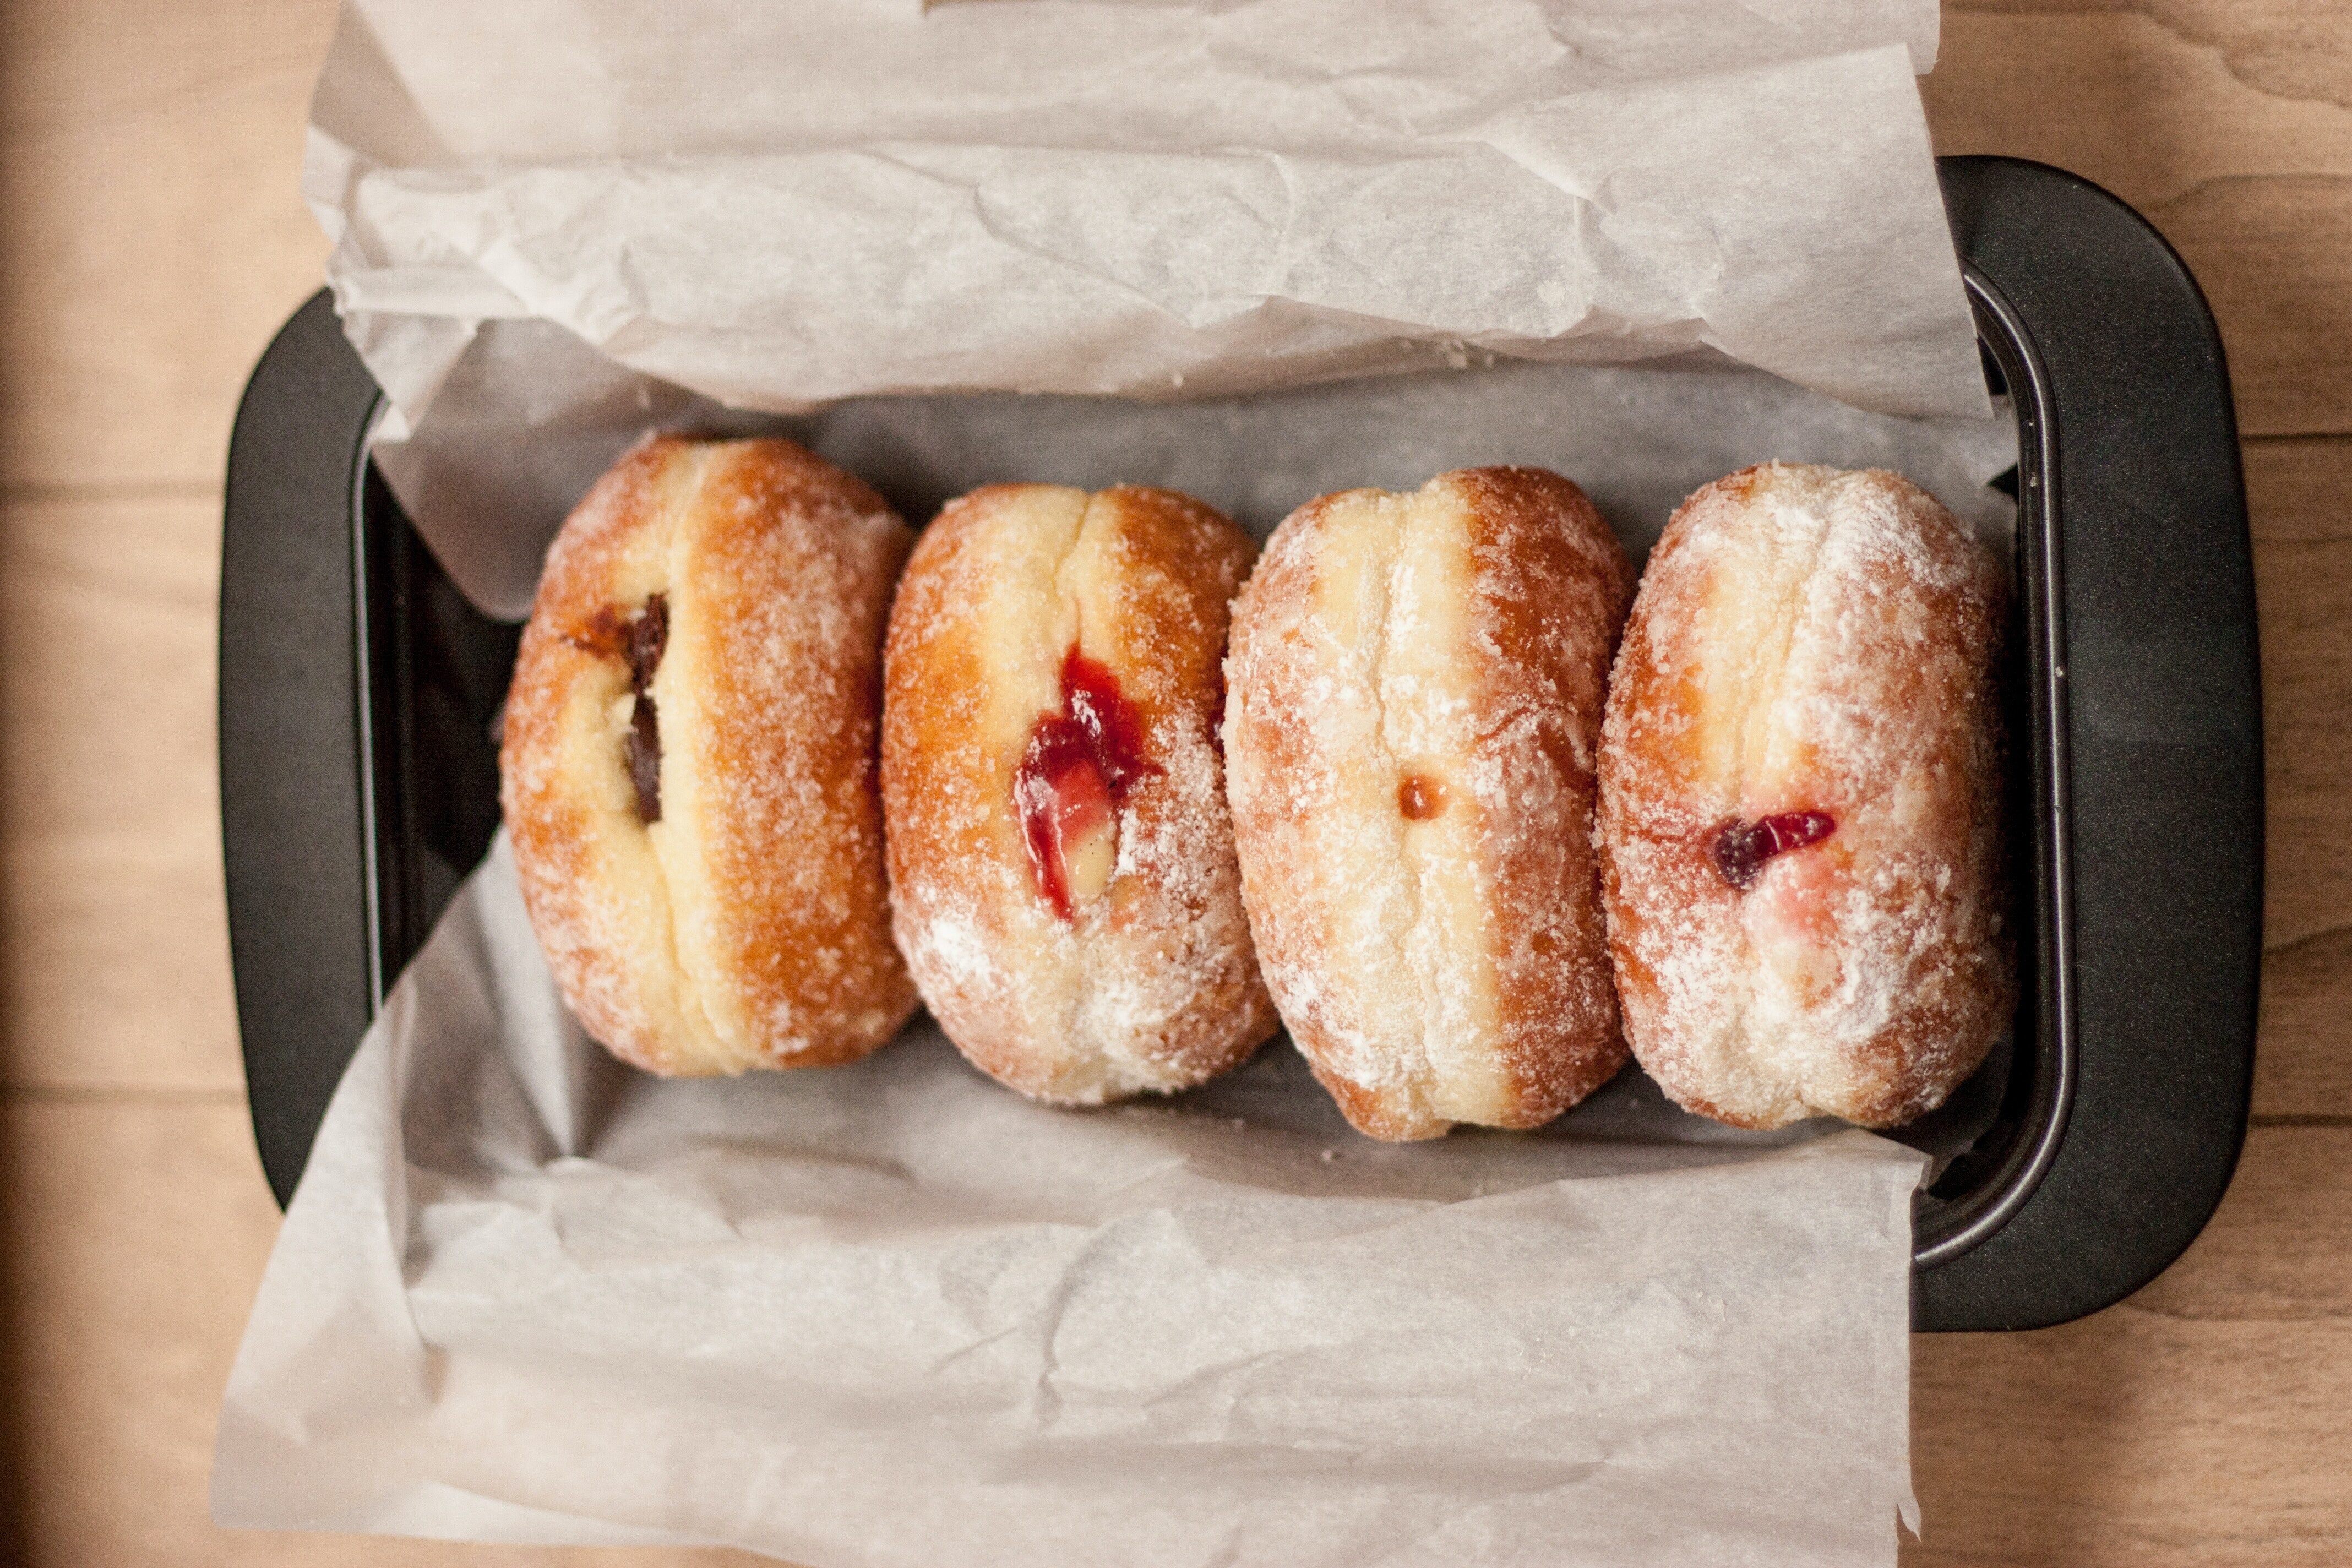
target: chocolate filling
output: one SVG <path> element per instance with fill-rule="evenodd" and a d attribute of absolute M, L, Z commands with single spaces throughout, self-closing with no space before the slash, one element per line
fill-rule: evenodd
<path fill-rule="evenodd" d="M 668 627 L 666 595 L 655 593 L 626 629 L 626 647 L 634 699 L 625 752 L 639 816 L 647 826 L 661 821 L 659 771 L 662 752 L 657 710 L 648 689 L 666 650 Z"/>
<path fill-rule="evenodd" d="M 635 698 L 625 751 L 640 819 L 649 825 L 661 821 L 659 771 L 661 750 L 656 706 L 651 695 L 641 692 Z"/>

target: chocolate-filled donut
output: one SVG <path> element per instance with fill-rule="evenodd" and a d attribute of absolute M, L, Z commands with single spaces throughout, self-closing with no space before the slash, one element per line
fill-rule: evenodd
<path fill-rule="evenodd" d="M 917 1003 L 889 933 L 876 762 L 881 637 L 891 585 L 910 545 L 910 531 L 870 488 L 785 439 L 701 442 L 662 437 L 637 447 L 596 482 L 551 547 L 508 697 L 501 756 L 502 804 L 527 909 L 565 997 L 586 1030 L 621 1058 L 656 1074 L 695 1076 L 850 1061 L 888 1039 Z"/>

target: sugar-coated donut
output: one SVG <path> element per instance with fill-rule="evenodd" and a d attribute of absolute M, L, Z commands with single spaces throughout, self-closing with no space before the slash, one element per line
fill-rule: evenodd
<path fill-rule="evenodd" d="M 1497 468 L 1444 473 L 1411 495 L 1360 489 L 1311 500 L 1281 523 L 1236 605 L 1223 736 L 1244 899 L 1267 984 L 1295 1040 L 1353 1126 L 1381 1140 L 1433 1138 L 1455 1122 L 1527 1128 L 1549 1121 L 1613 1076 L 1625 1056 L 1610 977 L 1591 836 L 1595 759 L 1609 661 L 1633 588 L 1621 544 L 1577 486 L 1544 469 Z"/>
<path fill-rule="evenodd" d="M 1175 492 L 1126 486 L 1094 493 L 1039 484 L 983 488 L 950 504 L 921 535 L 892 609 L 887 652 L 882 778 L 898 938 L 926 1003 L 946 1034 L 982 1071 L 1034 1098 L 1059 1103 L 1092 1103 L 1196 1085 L 1244 1060 L 1276 1026 L 1248 941 L 1214 737 L 1230 601 L 1255 552 L 1252 542 L 1219 512 Z"/>
<path fill-rule="evenodd" d="M 889 934 L 876 761 L 881 636 L 892 583 L 911 542 L 908 529 L 867 486 L 784 439 L 705 442 L 663 437 L 638 447 L 599 480 L 567 521 L 550 551 L 517 661 L 503 722 L 501 801 L 527 909 L 565 997 L 586 1030 L 621 1058 L 656 1074 L 696 1076 L 851 1061 L 887 1040 L 912 1012 L 917 997 Z"/>
<path fill-rule="evenodd" d="M 1939 503 L 1897 474 L 1775 464 L 1748 468 L 1700 489 L 1679 509 L 1650 559 L 1614 669 L 1601 763 L 1601 834 L 1611 935 L 1630 1045 L 1646 1070 L 1683 1106 L 1736 1125 L 1767 1128 L 1824 1113 L 1872 1127 L 1896 1126 L 1935 1107 L 1978 1066 L 2014 1008 L 2014 970 L 2004 908 L 1994 660 L 2005 588 L 1993 555 Z"/>

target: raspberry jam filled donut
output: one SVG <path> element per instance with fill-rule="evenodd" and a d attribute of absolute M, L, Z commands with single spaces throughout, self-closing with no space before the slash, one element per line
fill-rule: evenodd
<path fill-rule="evenodd" d="M 565 997 L 586 1030 L 622 1058 L 659 1075 L 698 1076 L 849 1061 L 886 1041 L 914 1009 L 917 995 L 890 939 L 876 763 L 881 638 L 890 587 L 912 542 L 908 529 L 869 488 L 787 440 L 657 440 L 638 447 L 597 481 L 551 545 L 516 665 L 503 727 L 501 801 L 527 909 Z"/>
<path fill-rule="evenodd" d="M 1058 1103 L 1087 1104 L 1193 1086 L 1241 1062 L 1276 1026 L 1248 941 L 1215 738 L 1229 603 L 1255 552 L 1251 541 L 1217 511 L 1174 492 L 1127 486 L 1097 492 L 1024 484 L 983 489 L 950 504 L 921 535 L 892 609 L 887 656 L 883 779 L 898 938 L 926 1003 L 946 1034 L 982 1070 L 1027 1095 Z"/>
<path fill-rule="evenodd" d="M 1934 1109 L 1978 1066 L 2014 1008 L 2014 965 L 2004 912 L 1994 661 L 2003 600 L 2002 576 L 1990 552 L 1937 500 L 1895 474 L 1776 464 L 1746 469 L 1696 491 L 1676 513 L 1650 560 L 1615 667 L 1601 756 L 1601 833 L 1612 942 L 1630 1045 L 1646 1070 L 1683 1106 L 1736 1125 L 1768 1129 L 1819 1114 L 1888 1128 Z"/>
<path fill-rule="evenodd" d="M 1443 474 L 1412 495 L 1358 489 L 1312 500 L 1282 522 L 1236 606 L 1223 737 L 1245 904 L 1268 984 L 1295 1040 L 1353 1126 L 1381 1140 L 1434 1138 L 1456 1122 L 1525 1128 L 1549 1121 L 1606 1081 L 1625 1059 L 1603 933 L 1591 834 L 1595 759 L 1609 659 L 1631 595 L 1632 576 L 1621 545 L 1577 486 L 1544 469 L 1485 468 Z"/>

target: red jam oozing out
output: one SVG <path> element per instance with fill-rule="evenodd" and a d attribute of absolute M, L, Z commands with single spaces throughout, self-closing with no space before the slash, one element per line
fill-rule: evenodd
<path fill-rule="evenodd" d="M 1446 803 L 1444 786 L 1437 781 L 1421 773 L 1407 775 L 1399 786 L 1398 800 L 1400 814 L 1409 820 L 1420 821 L 1433 818 L 1444 810 Z"/>
<path fill-rule="evenodd" d="M 1065 921 L 1074 917 L 1069 854 L 1088 836 L 1115 830 L 1116 813 L 1137 781 L 1161 770 L 1144 757 L 1142 719 L 1124 697 L 1112 671 L 1080 654 L 1074 645 L 1066 656 L 1061 674 L 1061 710 L 1037 719 L 1014 776 L 1013 792 L 1038 892 Z"/>
<path fill-rule="evenodd" d="M 1836 823 L 1828 814 L 1817 811 L 1801 811 L 1774 815 L 1752 822 L 1732 819 L 1717 830 L 1710 848 L 1717 870 L 1732 887 L 1745 890 L 1759 878 L 1766 862 L 1774 857 L 1820 842 L 1835 832 Z"/>

